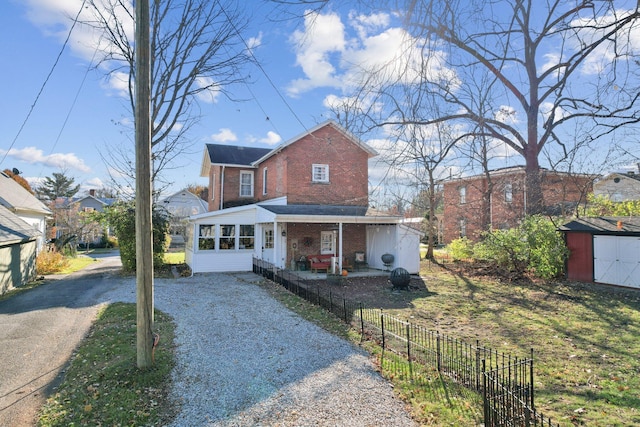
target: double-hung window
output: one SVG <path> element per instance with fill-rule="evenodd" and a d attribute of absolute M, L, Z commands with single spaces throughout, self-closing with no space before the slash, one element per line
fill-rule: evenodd
<path fill-rule="evenodd" d="M 459 198 L 460 204 L 465 204 L 466 202 L 466 187 L 464 186 L 462 186 L 458 188 L 459 194 Z"/>
<path fill-rule="evenodd" d="M 507 203 L 511 203 L 513 200 L 513 188 L 511 183 L 507 183 L 504 188 L 505 202 Z"/>
<path fill-rule="evenodd" d="M 329 164 L 312 164 L 312 182 L 327 183 L 329 182 Z"/>
<path fill-rule="evenodd" d="M 253 171 L 240 171 L 240 197 L 253 197 L 254 193 L 253 184 Z"/>

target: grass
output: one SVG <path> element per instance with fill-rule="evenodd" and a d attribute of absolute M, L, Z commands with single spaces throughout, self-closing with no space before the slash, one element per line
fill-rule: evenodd
<path fill-rule="evenodd" d="M 84 256 L 78 256 L 74 257 L 67 257 L 66 259 L 67 261 L 65 267 L 53 274 L 58 274 L 63 275 L 72 273 L 83 269 L 97 261 L 92 258 Z"/>
<path fill-rule="evenodd" d="M 185 253 L 183 252 L 168 252 L 164 254 L 164 262 L 167 264 L 175 265 L 180 264 L 184 264 L 185 262 Z"/>
<path fill-rule="evenodd" d="M 528 355 L 531 348 L 534 348 L 536 408 L 565 426 L 586 425 L 627 426 L 640 424 L 640 316 L 640 292 L 592 284 L 549 282 L 513 284 L 456 274 L 423 261 L 422 277 L 426 278 L 428 290 L 424 295 L 414 295 L 403 308 L 391 308 L 384 311 L 395 316 L 453 336 L 471 343 L 479 340 L 481 344 L 520 357 Z"/>
<path fill-rule="evenodd" d="M 170 317 L 159 311 L 155 312 L 154 330 L 162 337 L 156 350 L 154 367 L 143 371 L 136 367 L 136 309 L 134 304 L 117 303 L 106 307 L 100 314 L 89 334 L 75 353 L 62 383 L 43 407 L 38 426 L 101 425 L 165 425 L 174 417 L 174 408 L 167 399 L 170 382 L 170 373 L 174 365 L 173 352 L 174 326 Z"/>

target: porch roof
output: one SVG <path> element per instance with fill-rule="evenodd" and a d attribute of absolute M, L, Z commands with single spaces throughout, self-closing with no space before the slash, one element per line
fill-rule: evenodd
<path fill-rule="evenodd" d="M 390 215 L 382 213 L 366 206 L 353 206 L 308 204 L 295 204 L 293 205 L 259 205 L 259 207 L 273 214 L 273 220 L 280 222 L 308 222 L 333 223 L 337 222 L 350 223 L 379 224 L 383 223 L 390 224 L 400 223 L 403 220 L 401 216 Z"/>
<path fill-rule="evenodd" d="M 558 230 L 562 232 L 585 232 L 593 234 L 617 234 L 622 235 L 627 234 L 636 235 L 640 234 L 640 217 L 587 217 L 574 220 L 559 227 Z M 619 220 L 622 228 L 618 228 Z"/>

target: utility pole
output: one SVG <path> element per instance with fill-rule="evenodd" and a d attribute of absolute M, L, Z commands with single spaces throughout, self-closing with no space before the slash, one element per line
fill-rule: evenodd
<path fill-rule="evenodd" d="M 136 169 L 135 223 L 136 235 L 136 282 L 137 290 L 136 294 L 137 322 L 137 368 L 142 369 L 151 367 L 153 363 L 153 253 L 152 224 L 151 171 L 151 130 L 150 107 L 150 37 L 149 0 L 135 0 L 135 123 Z"/>

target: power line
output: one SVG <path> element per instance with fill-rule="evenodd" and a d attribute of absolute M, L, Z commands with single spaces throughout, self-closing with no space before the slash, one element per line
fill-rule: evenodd
<path fill-rule="evenodd" d="M 21 134 L 35 107 L 45 87 L 53 73 L 66 47 L 80 15 L 84 7 L 86 0 L 83 0 L 80 8 L 67 35 L 62 47 L 57 56 L 56 59 L 49 72 L 28 112 L 17 133 L 7 150 L 0 161 L 0 165 L 4 162 L 9 152 L 13 147 Z"/>

